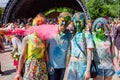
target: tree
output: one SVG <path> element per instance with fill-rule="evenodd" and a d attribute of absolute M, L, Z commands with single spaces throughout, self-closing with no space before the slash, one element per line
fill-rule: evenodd
<path fill-rule="evenodd" d="M 88 0 L 90 1 L 86 2 L 86 7 L 87 7 L 92 19 L 95 19 L 99 16 L 101 16 L 101 12 L 103 4 L 104 3 L 100 0 Z"/>
<path fill-rule="evenodd" d="M 0 19 L 1 19 L 3 12 L 4 9 L 2 8 L 0 8 Z"/>
<path fill-rule="evenodd" d="M 95 19 L 99 17 L 104 17 L 106 15 L 110 17 L 117 18 L 118 16 L 118 12 L 120 14 L 119 10 L 120 12 L 119 8 L 120 6 L 117 5 L 120 3 L 120 1 L 118 0 L 88 0 L 89 1 L 85 2 L 85 4 L 90 14 L 92 19 Z M 83 0 L 85 1 L 87 0 L 85 0 Z"/>

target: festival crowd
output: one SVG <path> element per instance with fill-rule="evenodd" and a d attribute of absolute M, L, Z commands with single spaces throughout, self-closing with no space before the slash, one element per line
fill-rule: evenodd
<path fill-rule="evenodd" d="M 73 14 L 72 14 L 68 12 L 61 12 L 58 17 L 57 19 L 49 18 L 45 18 L 43 14 L 39 13 L 33 20 L 32 18 L 26 19 L 19 19 L 7 24 L 4 24 L 0 25 L 0 53 L 4 53 L 4 45 L 9 45 L 13 48 L 11 52 L 10 53 L 12 57 L 13 61 L 13 64 L 16 68 L 16 74 L 14 78 L 14 80 L 22 80 L 20 79 L 27 80 L 88 80 L 93 77 L 93 80 L 112 80 L 113 75 L 116 74 L 119 78 L 120 74 L 120 24 L 120 20 L 115 21 L 105 17 L 100 17 L 93 21 L 89 20 L 87 20 L 84 13 L 82 12 L 77 12 Z M 4 74 L 1 69 L 1 63 L 0 66 L 0 74 Z"/>

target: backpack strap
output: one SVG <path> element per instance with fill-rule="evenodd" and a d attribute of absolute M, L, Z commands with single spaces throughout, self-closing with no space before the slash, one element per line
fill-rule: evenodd
<path fill-rule="evenodd" d="M 84 55 L 86 57 L 87 57 L 86 52 L 87 52 L 86 47 L 87 49 L 86 44 L 86 40 L 85 35 L 82 31 L 83 44 L 84 42 L 85 47 L 85 51 L 82 50 L 81 46 L 77 43 L 76 38 L 75 36 L 75 42 L 78 47 Z M 80 57 L 80 54 L 79 55 Z"/>

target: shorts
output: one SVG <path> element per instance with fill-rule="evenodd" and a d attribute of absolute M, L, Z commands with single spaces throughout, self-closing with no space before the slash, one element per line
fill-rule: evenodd
<path fill-rule="evenodd" d="M 86 70 L 86 66 L 88 66 L 83 62 L 82 61 L 78 62 L 70 61 L 68 71 L 68 75 L 67 79 L 70 80 L 84 80 L 84 74 Z"/>
<path fill-rule="evenodd" d="M 114 69 L 98 69 L 98 71 L 97 75 L 100 76 L 110 77 L 114 75 L 115 73 Z"/>

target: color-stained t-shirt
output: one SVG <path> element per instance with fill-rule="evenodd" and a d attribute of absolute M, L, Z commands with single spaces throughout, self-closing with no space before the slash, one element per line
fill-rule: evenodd
<path fill-rule="evenodd" d="M 38 47 L 44 45 L 43 40 L 42 40 L 38 37 L 33 34 L 35 33 L 31 34 L 27 36 L 23 39 L 23 44 L 26 45 L 26 43 L 28 47 L 27 48 L 27 56 L 28 60 L 35 59 L 45 58 L 44 57 L 45 46 L 44 48 L 40 47 Z"/>
<path fill-rule="evenodd" d="M 71 34 L 68 32 L 65 33 L 63 33 L 60 35 L 58 34 L 57 36 L 53 38 L 48 40 L 49 48 L 47 49 L 49 49 L 48 53 L 49 53 L 50 62 L 53 67 L 57 69 L 61 68 L 65 68 L 66 64 L 65 66 L 66 60 L 67 51 L 69 46 L 69 41 L 71 37 Z"/>
<path fill-rule="evenodd" d="M 96 53 L 98 56 L 97 60 L 98 58 L 99 61 L 98 68 L 103 69 L 113 69 L 112 57 L 111 54 L 110 49 L 111 43 L 109 37 L 107 40 L 103 41 L 99 40 L 94 36 L 93 38 L 95 43 L 97 53 Z"/>
<path fill-rule="evenodd" d="M 81 58 L 81 59 L 84 58 L 85 55 L 86 53 L 85 47 L 87 48 L 94 48 L 93 41 L 92 41 L 93 39 L 92 39 L 92 35 L 90 34 L 90 32 L 85 32 L 85 34 L 84 33 L 80 33 L 78 32 L 75 35 L 71 41 L 71 54 L 72 56 Z M 81 51 L 81 49 L 83 50 Z M 80 49 L 80 48 L 82 48 Z M 86 45 L 86 46 L 85 45 Z M 84 53 L 83 53 L 84 52 Z M 85 54 L 84 54 L 85 53 Z"/>

